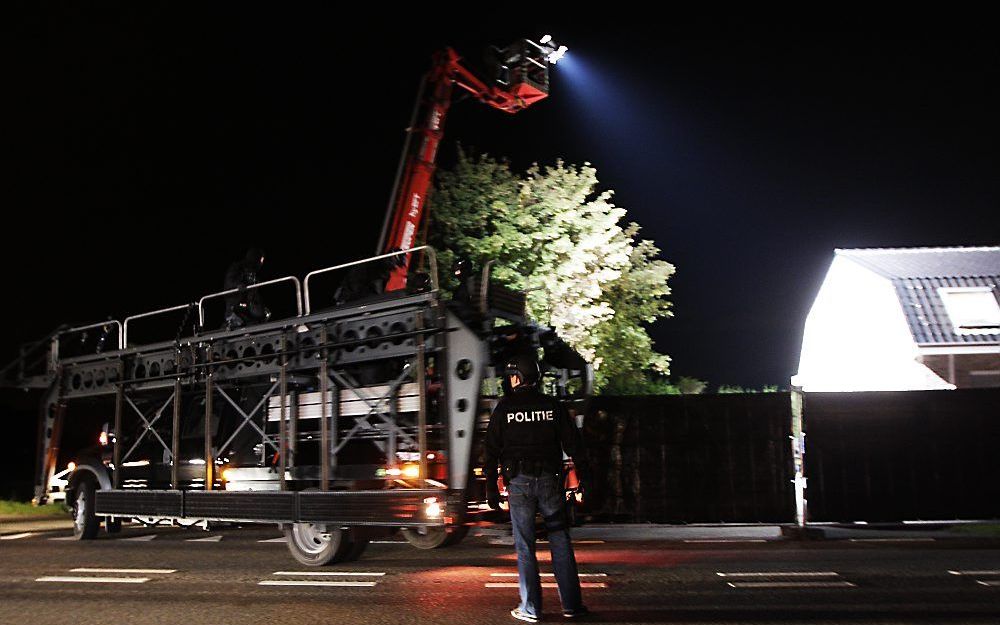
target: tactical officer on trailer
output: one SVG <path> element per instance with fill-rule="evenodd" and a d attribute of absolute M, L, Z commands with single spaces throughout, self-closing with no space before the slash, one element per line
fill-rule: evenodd
<path fill-rule="evenodd" d="M 558 401 L 537 389 L 540 374 L 538 362 L 532 354 L 521 353 L 512 355 L 505 368 L 505 377 L 511 391 L 499 401 L 490 418 L 486 438 L 486 456 L 487 498 L 491 508 L 499 510 L 499 494 L 497 484 L 497 468 L 501 464 L 507 490 L 519 575 L 520 604 L 510 612 L 514 618 L 536 623 L 542 615 L 541 587 L 536 556 L 535 513 L 541 513 L 548 531 L 550 550 L 564 616 L 574 618 L 588 614 L 582 600 L 578 572 L 565 515 L 565 499 L 561 473 L 563 450 L 573 459 L 583 485 L 587 474 L 581 441 L 575 424 Z"/>

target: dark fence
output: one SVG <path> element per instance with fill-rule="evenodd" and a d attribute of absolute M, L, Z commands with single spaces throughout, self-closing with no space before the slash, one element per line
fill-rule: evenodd
<path fill-rule="evenodd" d="M 702 523 L 790 523 L 795 521 L 794 470 L 792 444 L 792 397 L 786 393 L 628 397 L 594 397 L 585 420 L 585 436 L 595 476 L 588 505 L 595 518 L 625 522 Z"/>
<path fill-rule="evenodd" d="M 884 521 L 974 519 L 1000 519 L 1000 389 L 970 389 L 966 390 L 852 393 L 808 393 L 804 401 L 804 426 L 806 433 L 805 473 L 808 480 L 807 496 L 809 521 Z"/>

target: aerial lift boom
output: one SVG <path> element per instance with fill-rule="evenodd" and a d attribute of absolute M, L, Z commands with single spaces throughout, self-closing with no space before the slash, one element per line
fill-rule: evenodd
<path fill-rule="evenodd" d="M 565 47 L 555 47 L 548 36 L 543 38 L 541 44 L 525 39 L 502 49 L 494 48 L 490 64 L 494 75 L 492 83 L 486 82 L 465 66 L 461 57 L 452 49 L 448 48 L 436 54 L 430 71 L 425 75 L 419 91 L 392 195 L 389 203 L 377 253 L 387 253 L 393 250 L 408 250 L 416 246 L 428 193 L 436 166 L 437 153 L 443 134 L 444 125 L 456 86 L 490 107 L 514 114 L 546 98 L 549 90 L 548 68 L 565 52 Z M 393 273 L 387 286 L 389 291 L 405 288 L 410 257 L 407 253 L 403 266 Z"/>

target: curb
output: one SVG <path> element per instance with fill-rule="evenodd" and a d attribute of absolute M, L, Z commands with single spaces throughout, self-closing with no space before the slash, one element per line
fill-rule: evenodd
<path fill-rule="evenodd" d="M 40 532 L 72 529 L 73 525 L 73 519 L 47 518 L 49 519 L 31 520 L 33 521 L 21 520 L 17 522 L 9 522 L 5 521 L 0 524 L 0 535 L 16 534 L 27 532 Z"/>
<path fill-rule="evenodd" d="M 65 517 L 57 515 L 12 516 L 0 516 L 0 524 L 37 522 L 39 521 L 58 520 L 71 519 L 70 515 L 67 513 Z"/>

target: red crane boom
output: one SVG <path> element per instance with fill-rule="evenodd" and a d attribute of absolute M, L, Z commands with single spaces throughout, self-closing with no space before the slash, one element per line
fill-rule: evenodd
<path fill-rule="evenodd" d="M 434 55 L 432 67 L 422 82 L 394 188 L 380 240 L 378 253 L 387 253 L 393 250 L 409 250 L 415 246 L 422 221 L 427 194 L 435 171 L 438 148 L 443 136 L 443 129 L 455 87 L 470 93 L 482 103 L 508 113 L 516 113 L 548 96 L 548 70 L 553 54 L 561 50 L 549 43 L 541 45 L 525 39 L 503 49 L 493 49 L 495 57 L 491 62 L 496 77 L 490 85 L 462 64 L 462 59 L 453 49 L 448 48 Z M 408 253 L 403 266 L 393 273 L 386 288 L 390 291 L 405 288 L 410 258 Z"/>

